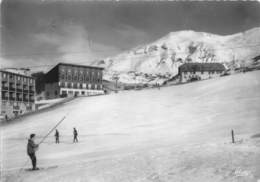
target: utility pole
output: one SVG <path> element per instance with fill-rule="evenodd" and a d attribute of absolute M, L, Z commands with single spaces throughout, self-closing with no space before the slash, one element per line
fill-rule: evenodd
<path fill-rule="evenodd" d="M 115 93 L 118 93 L 118 82 L 119 78 L 118 75 L 114 75 L 116 76 L 113 76 L 113 80 L 115 80 Z"/>
<path fill-rule="evenodd" d="M 118 80 L 119 78 L 117 76 L 116 81 L 116 93 L 118 93 Z"/>

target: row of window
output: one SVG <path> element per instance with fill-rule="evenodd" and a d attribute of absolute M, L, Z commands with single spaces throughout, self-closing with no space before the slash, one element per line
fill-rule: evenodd
<path fill-rule="evenodd" d="M 72 76 L 72 75 L 61 74 L 60 77 L 61 80 L 76 81 L 84 82 L 82 81 L 89 82 L 94 82 L 101 83 L 102 81 L 102 77 L 100 76 L 96 77 L 92 75 L 93 76 L 88 75 L 82 76 L 74 76 L 76 75 Z"/>
<path fill-rule="evenodd" d="M 27 101 L 34 102 L 34 95 L 24 94 L 20 93 L 16 93 L 10 92 L 2 91 L 2 99 L 5 100 L 12 100 L 23 101 Z"/>
<path fill-rule="evenodd" d="M 34 79 L 22 76 L 20 76 L 12 74 L 2 73 L 2 77 L 5 79 L 9 78 L 10 80 L 14 80 L 21 81 L 32 84 L 33 82 L 34 84 Z"/>
<path fill-rule="evenodd" d="M 66 88 L 70 88 L 83 89 L 93 89 L 100 90 L 104 87 L 100 84 L 87 84 L 77 83 L 73 83 L 61 82 L 60 85 L 60 87 Z"/>
<path fill-rule="evenodd" d="M 205 72 L 209 74 L 216 74 L 214 73 L 219 74 L 220 74 L 224 71 L 200 71 L 201 74 L 205 74 L 203 73 Z M 185 75 L 190 73 L 194 74 L 199 73 L 199 71 L 195 72 L 197 71 L 185 72 L 187 71 L 183 72 L 184 74 Z"/>
<path fill-rule="evenodd" d="M 17 84 L 16 85 L 12 83 L 6 84 L 8 83 L 2 83 L 2 90 L 18 90 L 16 91 L 23 90 L 27 90 L 34 91 L 34 87 L 32 86 L 25 85 Z"/>
<path fill-rule="evenodd" d="M 5 106 L 9 104 L 15 107 L 12 108 L 15 109 L 17 110 L 20 109 L 20 106 L 25 103 L 17 101 L 7 101 L 3 100 L 2 103 L 3 106 Z M 31 103 L 26 103 L 26 108 L 29 107 L 27 108 L 32 108 L 33 104 Z"/>
<path fill-rule="evenodd" d="M 84 75 L 82 74 L 86 74 L 93 73 L 91 74 L 97 73 L 97 75 L 101 75 L 102 73 L 102 71 L 98 69 L 84 68 L 74 68 L 74 69 L 70 67 L 61 67 L 60 70 L 60 72 L 64 74 L 67 73 L 71 74 L 72 72 L 75 75 L 79 74 Z"/>
<path fill-rule="evenodd" d="M 61 96 L 74 95 L 76 96 L 81 95 L 92 95 L 93 93 L 85 91 L 69 91 L 63 90 L 61 94 Z"/>

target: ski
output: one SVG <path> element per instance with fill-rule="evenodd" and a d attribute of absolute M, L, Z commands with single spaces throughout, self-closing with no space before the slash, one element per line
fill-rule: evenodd
<path fill-rule="evenodd" d="M 58 166 L 56 165 L 52 166 L 46 167 L 40 167 L 36 169 L 33 170 L 32 168 L 25 168 L 24 171 L 31 171 L 31 172 L 35 171 L 39 171 L 53 169 L 58 168 Z"/>

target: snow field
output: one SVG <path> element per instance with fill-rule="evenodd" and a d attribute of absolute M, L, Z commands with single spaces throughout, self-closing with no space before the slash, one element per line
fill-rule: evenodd
<path fill-rule="evenodd" d="M 121 181 L 247 181 L 252 182 L 260 179 L 260 152 L 259 148 L 260 142 L 259 137 L 251 138 L 250 136 L 260 133 L 260 91 L 260 71 L 256 71 L 176 86 L 147 90 L 122 92 L 105 96 L 78 98 L 51 110 L 27 117 L 16 123 L 1 127 L 1 131 L 4 135 L 3 142 L 4 150 L 1 161 L 3 168 L 2 173 L 5 181 L 108 181 L 114 182 Z M 54 143 L 54 133 L 41 145 L 37 154 L 39 166 L 48 166 L 59 165 L 56 169 L 40 171 L 33 173 L 23 172 L 17 175 L 19 168 L 29 166 L 23 166 L 27 159 L 26 152 L 26 138 L 31 133 L 36 133 L 38 142 L 41 136 L 45 135 L 66 113 L 68 118 L 58 127 L 61 135 L 61 143 L 58 145 Z M 79 134 L 79 144 L 72 144 L 72 127 L 77 127 Z M 230 130 L 235 130 L 236 144 L 231 144 Z"/>

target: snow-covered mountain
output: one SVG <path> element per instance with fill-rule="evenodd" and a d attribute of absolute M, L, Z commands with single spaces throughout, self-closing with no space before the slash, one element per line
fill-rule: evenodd
<path fill-rule="evenodd" d="M 150 82 L 157 82 L 159 78 L 166 79 L 176 75 L 178 72 L 178 67 L 185 62 L 219 62 L 224 63 L 229 67 L 238 67 L 251 64 L 253 57 L 260 55 L 260 27 L 254 28 L 244 32 L 231 35 L 224 36 L 201 32 L 189 31 L 184 31 L 172 32 L 160 39 L 152 43 L 142 46 L 140 46 L 111 58 L 107 58 L 97 62 L 95 64 L 106 67 L 105 79 L 110 80 L 116 75 L 118 75 L 120 81 L 124 83 L 134 83 L 139 82 L 143 83 Z"/>

